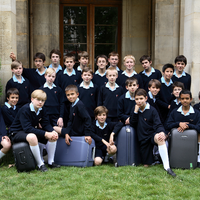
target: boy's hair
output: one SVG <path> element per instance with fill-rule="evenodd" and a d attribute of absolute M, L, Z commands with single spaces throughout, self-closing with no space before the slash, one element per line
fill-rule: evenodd
<path fill-rule="evenodd" d="M 77 93 L 78 93 L 78 89 L 76 85 L 68 85 L 65 89 L 65 93 L 71 90 L 76 92 Z"/>
<path fill-rule="evenodd" d="M 135 97 L 138 96 L 142 96 L 147 97 L 147 93 L 144 89 L 138 88 L 135 92 Z"/>
<path fill-rule="evenodd" d="M 119 59 L 119 54 L 118 53 L 113 51 L 114 52 L 110 52 L 108 56 L 109 59 L 111 56 L 117 56 Z"/>
<path fill-rule="evenodd" d="M 143 55 L 139 60 L 141 64 L 143 62 L 141 61 L 148 60 L 150 63 L 152 61 L 150 56 L 146 55 Z"/>
<path fill-rule="evenodd" d="M 58 57 L 61 58 L 61 54 L 60 50 L 56 49 L 53 49 L 50 53 L 50 60 L 52 55 L 52 54 L 56 54 L 60 56 Z"/>
<path fill-rule="evenodd" d="M 180 98 L 182 94 L 189 94 L 190 96 L 190 98 L 192 98 L 192 94 L 191 91 L 187 90 L 188 89 L 184 89 L 180 92 L 179 96 Z"/>
<path fill-rule="evenodd" d="M 155 87 L 160 89 L 161 88 L 161 84 L 160 81 L 159 81 L 156 79 L 151 79 L 148 84 L 148 88 L 150 88 L 154 83 L 155 85 Z"/>
<path fill-rule="evenodd" d="M 136 60 L 134 56 L 130 55 L 126 55 L 123 59 L 124 63 L 127 58 L 128 60 L 128 58 L 133 60 L 135 64 L 136 62 Z"/>
<path fill-rule="evenodd" d="M 70 58 L 71 60 L 72 58 L 75 63 L 75 56 L 74 55 L 69 53 L 70 54 L 66 54 L 63 59 L 64 63 L 66 60 L 66 59 Z"/>
<path fill-rule="evenodd" d="M 96 118 L 98 114 L 106 113 L 106 116 L 108 116 L 108 109 L 104 106 L 99 106 L 95 108 L 94 113 L 94 114 Z"/>
<path fill-rule="evenodd" d="M 22 62 L 17 60 L 16 60 L 12 62 L 11 65 L 11 69 L 14 69 L 20 66 L 22 66 Z"/>
<path fill-rule="evenodd" d="M 7 90 L 6 94 L 6 98 L 9 98 L 11 94 L 19 95 L 19 90 L 16 88 L 11 88 Z"/>
<path fill-rule="evenodd" d="M 175 61 L 175 65 L 177 62 L 184 62 L 186 66 L 187 64 L 187 59 L 184 55 L 180 55 L 176 57 L 174 63 Z"/>
<path fill-rule="evenodd" d="M 104 58 L 108 64 L 108 59 L 106 55 L 98 55 L 96 58 L 96 63 L 97 63 L 99 58 Z"/>
<path fill-rule="evenodd" d="M 45 75 L 50 74 L 50 75 L 54 73 L 56 74 L 56 71 L 52 68 L 48 68 L 45 73 Z"/>
<path fill-rule="evenodd" d="M 83 52 L 78 53 L 78 60 L 82 59 L 81 58 L 81 57 L 88 58 L 89 58 L 89 54 L 85 51 L 81 51 Z"/>
<path fill-rule="evenodd" d="M 181 82 L 177 82 L 179 81 L 175 82 L 172 84 L 172 87 L 173 91 L 175 87 L 179 87 L 183 89 L 182 90 L 184 89 L 184 84 Z"/>
<path fill-rule="evenodd" d="M 46 101 L 47 97 L 46 93 L 42 90 L 41 89 L 38 89 L 34 90 L 31 94 L 31 98 L 35 98 L 39 100 L 43 100 Z"/>
<path fill-rule="evenodd" d="M 135 81 L 138 86 L 138 79 L 134 77 L 129 77 L 131 78 L 127 78 L 125 82 L 125 85 L 128 86 L 129 84 L 133 84 Z"/>
<path fill-rule="evenodd" d="M 106 75 L 108 75 L 108 72 L 111 71 L 115 71 L 118 76 L 118 72 L 117 69 L 113 67 L 109 67 L 106 71 Z"/>
<path fill-rule="evenodd" d="M 93 74 L 93 72 L 91 68 L 87 67 L 85 67 L 82 71 L 81 75 L 82 74 L 85 72 L 89 72 L 92 76 Z"/>
<path fill-rule="evenodd" d="M 168 63 L 164 65 L 162 69 L 163 74 L 167 68 L 169 68 L 173 69 L 173 73 L 174 71 L 174 65 L 173 65 L 169 63 Z"/>
<path fill-rule="evenodd" d="M 33 60 L 34 60 L 38 58 L 38 59 L 42 59 L 43 61 L 43 63 L 46 59 L 45 55 L 43 53 L 37 52 L 34 56 Z"/>

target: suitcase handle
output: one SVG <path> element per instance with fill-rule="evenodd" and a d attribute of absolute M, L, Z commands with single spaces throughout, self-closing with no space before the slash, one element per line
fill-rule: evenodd
<path fill-rule="evenodd" d="M 23 162 L 22 159 L 23 157 L 22 156 L 24 152 L 23 151 L 19 152 L 20 162 L 20 163 L 24 165 L 26 162 Z"/>

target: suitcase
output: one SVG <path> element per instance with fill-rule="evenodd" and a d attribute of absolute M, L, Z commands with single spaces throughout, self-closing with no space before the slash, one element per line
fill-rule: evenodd
<path fill-rule="evenodd" d="M 183 133 L 177 131 L 179 130 L 175 129 L 172 129 L 171 131 L 171 135 L 169 145 L 169 156 L 170 164 L 171 168 L 181 168 L 188 169 L 193 168 L 194 170 L 197 166 L 198 145 L 198 135 L 196 130 L 185 130 Z"/>
<path fill-rule="evenodd" d="M 141 162 L 140 152 L 139 148 L 139 144 L 138 140 L 137 135 L 134 128 L 130 126 L 124 126 L 120 131 L 118 135 L 116 140 L 117 146 L 117 164 L 116 162 L 115 166 L 124 166 L 129 165 L 136 166 L 140 164 Z"/>
<path fill-rule="evenodd" d="M 19 142 L 21 143 L 17 143 L 13 144 L 12 149 L 13 147 L 13 152 L 15 160 L 15 164 L 18 172 L 28 171 L 35 170 L 36 166 L 36 162 L 31 151 L 29 146 L 28 143 L 24 142 Z"/>
<path fill-rule="evenodd" d="M 93 139 L 91 145 L 85 142 L 85 137 L 73 137 L 72 135 L 71 139 L 74 141 L 71 141 L 70 145 L 67 145 L 64 138 L 60 137 L 57 141 L 57 143 L 54 160 L 56 164 L 58 164 L 63 166 L 67 166 L 86 167 L 93 166 L 93 164 L 95 153 L 95 143 Z"/>

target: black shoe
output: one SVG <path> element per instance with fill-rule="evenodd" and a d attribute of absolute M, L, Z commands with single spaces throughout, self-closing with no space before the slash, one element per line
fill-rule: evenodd
<path fill-rule="evenodd" d="M 48 166 L 50 168 L 60 168 L 61 166 L 53 162 L 51 165 L 49 163 Z"/>
<path fill-rule="evenodd" d="M 200 168 L 200 162 L 197 162 L 197 167 Z"/>
<path fill-rule="evenodd" d="M 170 169 L 172 168 L 169 168 L 166 170 L 168 174 L 174 177 L 176 177 L 176 174 Z"/>
<path fill-rule="evenodd" d="M 48 171 L 48 170 L 45 165 L 46 164 L 44 164 L 40 166 L 39 169 L 41 172 L 45 172 Z"/>

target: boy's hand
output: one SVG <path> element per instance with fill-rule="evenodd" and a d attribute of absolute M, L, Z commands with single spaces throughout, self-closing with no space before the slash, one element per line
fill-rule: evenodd
<path fill-rule="evenodd" d="M 56 141 L 58 138 L 58 133 L 55 131 L 51 131 L 53 132 L 45 132 L 45 135 L 46 139 Z"/>
<path fill-rule="evenodd" d="M 110 136 L 109 143 L 110 145 L 114 145 L 114 134 L 116 133 L 112 132 Z"/>
<path fill-rule="evenodd" d="M 139 109 L 139 107 L 136 103 L 134 111 L 136 113 L 138 113 Z"/>
<path fill-rule="evenodd" d="M 13 61 L 17 60 L 16 59 L 16 55 L 12 52 L 11 51 L 10 57 L 12 60 Z"/>
<path fill-rule="evenodd" d="M 57 121 L 57 125 L 60 127 L 63 127 L 63 118 L 60 117 Z"/>
<path fill-rule="evenodd" d="M 70 145 L 70 141 L 72 141 L 71 137 L 67 134 L 65 134 L 65 141 L 67 145 Z"/>
<path fill-rule="evenodd" d="M 168 109 L 170 109 L 171 105 L 168 105 Z"/>
<path fill-rule="evenodd" d="M 130 117 L 126 119 L 125 123 L 126 125 L 130 124 L 130 120 L 129 122 Z"/>
<path fill-rule="evenodd" d="M 3 136 L 1 141 L 1 145 L 4 147 L 8 142 L 10 143 L 11 142 L 8 136 Z"/>
<path fill-rule="evenodd" d="M 190 123 L 188 122 L 181 122 L 180 121 L 179 126 L 177 130 L 180 132 L 183 132 L 184 130 L 189 128 L 188 124 Z"/>
<path fill-rule="evenodd" d="M 85 136 L 85 141 L 90 145 L 92 142 L 92 138 L 89 136 Z"/>
<path fill-rule="evenodd" d="M 165 141 L 166 137 L 164 132 L 160 132 L 159 134 L 158 132 L 158 139 L 157 137 L 158 141 L 163 142 L 161 141 Z"/>

